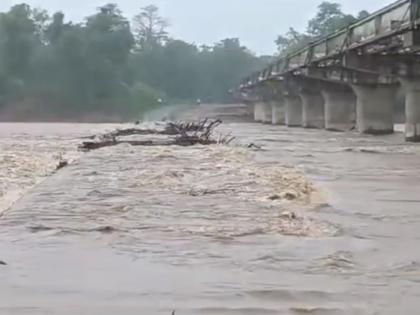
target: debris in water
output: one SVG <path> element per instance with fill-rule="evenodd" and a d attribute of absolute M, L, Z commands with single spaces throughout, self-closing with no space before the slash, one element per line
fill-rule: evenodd
<path fill-rule="evenodd" d="M 297 194 L 293 192 L 289 191 L 288 191 L 281 193 L 281 199 L 288 200 L 290 201 L 293 200 L 297 199 Z"/>
<path fill-rule="evenodd" d="M 116 230 L 117 229 L 111 226 L 103 226 L 101 227 L 100 227 L 93 229 L 93 231 L 102 233 L 107 234 L 114 233 Z"/>
<path fill-rule="evenodd" d="M 191 196 L 196 197 L 204 196 L 207 195 L 226 194 L 230 193 L 234 193 L 234 190 L 232 189 L 212 189 L 214 190 L 208 189 L 191 189 L 188 194 Z"/>
<path fill-rule="evenodd" d="M 148 129 L 136 128 L 120 129 L 113 131 L 102 136 L 102 137 L 107 138 L 115 138 L 120 136 L 143 135 L 179 135 L 188 132 L 206 132 L 210 129 L 211 130 L 218 126 L 223 122 L 220 120 L 210 120 L 206 118 L 206 119 L 196 122 L 166 122 L 162 130 L 157 129 Z"/>
<path fill-rule="evenodd" d="M 274 201 L 282 199 L 281 196 L 280 196 L 276 194 L 272 195 L 267 198 L 272 201 Z"/>
<path fill-rule="evenodd" d="M 248 146 L 248 148 L 253 149 L 261 150 L 262 148 L 262 147 L 253 143 L 250 143 Z"/>
<path fill-rule="evenodd" d="M 190 146 L 198 144 L 204 145 L 217 144 L 228 144 L 234 140 L 235 138 L 229 135 L 222 137 L 215 141 L 212 137 L 215 128 L 219 126 L 222 122 L 221 120 L 210 120 L 206 119 L 201 121 L 188 123 L 182 122 L 175 123 L 171 122 L 167 123 L 163 130 L 153 129 L 146 129 L 134 128 L 117 130 L 99 137 L 99 141 L 95 141 L 83 142 L 79 147 L 80 150 L 85 151 L 89 151 L 111 146 L 115 146 L 121 144 L 128 144 L 134 146 L 169 146 L 173 145 L 182 146 Z M 176 136 L 171 138 L 160 140 L 135 140 L 121 140 L 117 137 L 129 136 L 133 135 L 161 135 Z"/>
<path fill-rule="evenodd" d="M 7 265 L 7 263 L 3 261 L 0 260 L 0 265 L 5 266 Z"/>
<path fill-rule="evenodd" d="M 361 154 L 362 153 L 366 153 L 375 154 L 382 153 L 378 151 L 377 150 L 369 149 L 360 149 Z"/>
<path fill-rule="evenodd" d="M 56 168 L 57 171 L 63 168 L 68 166 L 69 164 L 70 163 L 66 160 L 60 160 Z"/>
<path fill-rule="evenodd" d="M 28 227 L 28 230 L 32 233 L 36 233 L 45 231 L 49 231 L 53 230 L 53 228 L 42 225 L 38 225 L 36 226 L 32 226 Z"/>
<path fill-rule="evenodd" d="M 289 211 L 285 211 L 280 214 L 281 219 L 282 218 L 284 218 L 290 220 L 296 220 L 297 218 L 296 214 L 293 212 Z"/>

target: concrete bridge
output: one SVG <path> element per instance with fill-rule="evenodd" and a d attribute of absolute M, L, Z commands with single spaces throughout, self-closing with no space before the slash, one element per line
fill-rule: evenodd
<path fill-rule="evenodd" d="M 405 96 L 406 120 L 405 136 L 407 141 L 420 142 L 420 0 L 400 0 L 342 30 L 336 32 L 313 42 L 302 49 L 277 60 L 262 70 L 246 78 L 237 89 L 242 99 L 254 106 L 255 120 L 267 123 L 284 124 L 290 127 L 321 128 L 338 131 L 344 131 L 356 128 L 362 133 L 379 134 L 386 134 L 394 132 L 394 108 L 398 91 L 403 91 Z"/>

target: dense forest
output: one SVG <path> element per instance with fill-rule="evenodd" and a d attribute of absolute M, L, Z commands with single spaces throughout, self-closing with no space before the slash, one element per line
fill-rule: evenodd
<path fill-rule="evenodd" d="M 173 38 L 168 32 L 169 21 L 160 16 L 158 8 L 152 5 L 140 9 L 131 22 L 124 16 L 116 4 L 107 4 L 98 8 L 97 12 L 87 17 L 80 23 L 74 23 L 66 20 L 64 13 L 58 12 L 51 14 L 44 10 L 21 4 L 13 6 L 8 12 L 0 13 L 0 120 L 16 119 L 25 120 L 39 119 L 52 120 L 91 118 L 98 120 L 133 118 L 148 110 L 162 104 L 185 103 L 200 99 L 204 102 L 230 102 L 229 90 L 248 74 L 264 66 L 272 57 L 257 57 L 236 38 L 228 38 L 209 46 L 200 46 Z M 307 33 L 300 33 L 293 29 L 277 38 L 278 54 L 282 55 L 301 46 L 317 37 L 349 24 L 368 13 L 363 11 L 356 17 L 344 14 L 338 4 L 323 1 L 315 17 L 309 22 Z"/>
<path fill-rule="evenodd" d="M 143 7 L 131 22 L 123 16 L 117 5 L 109 4 L 100 7 L 96 13 L 86 18 L 83 23 L 66 22 L 65 15 L 59 11 L 51 15 L 46 11 L 32 8 L 24 3 L 12 7 L 8 12 L 0 13 L 0 113 L 6 120 L 10 115 L 23 118 L 44 117 L 48 119 L 80 117 L 87 114 L 108 117 L 131 117 L 161 103 L 186 102 L 198 99 L 208 102 L 220 102 L 229 100 L 228 90 L 244 76 L 261 67 L 266 62 L 264 58 L 258 58 L 240 44 L 239 38 L 228 38 L 210 46 L 198 46 L 171 37 L 167 32 L 168 22 L 160 16 L 157 6 Z"/>

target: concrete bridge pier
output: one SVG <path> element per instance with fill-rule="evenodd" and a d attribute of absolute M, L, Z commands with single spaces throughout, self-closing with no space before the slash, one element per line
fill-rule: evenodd
<path fill-rule="evenodd" d="M 257 122 L 263 122 L 265 115 L 265 106 L 263 102 L 259 101 L 254 103 L 254 121 Z"/>
<path fill-rule="evenodd" d="M 246 115 L 251 119 L 255 118 L 254 117 L 254 110 L 255 104 L 253 102 L 247 101 L 243 101 L 243 103 L 246 107 Z"/>
<path fill-rule="evenodd" d="M 285 107 L 286 111 L 285 120 L 286 126 L 291 127 L 301 127 L 302 125 L 302 101 L 300 96 L 291 94 L 289 95 L 284 96 L 285 102 Z"/>
<path fill-rule="evenodd" d="M 283 98 L 278 97 L 278 98 L 272 101 L 272 124 L 275 125 L 285 125 L 285 119 L 286 113 L 285 106 L 285 102 Z"/>
<path fill-rule="evenodd" d="M 264 108 L 263 113 L 263 117 L 262 122 L 265 124 L 272 124 L 272 105 L 271 101 L 267 101 L 269 100 L 263 102 Z"/>
<path fill-rule="evenodd" d="M 357 97 L 357 128 L 361 133 L 372 134 L 391 134 L 394 130 L 394 122 L 393 118 L 394 114 L 394 104 L 396 99 L 397 85 L 371 84 L 373 85 L 351 85 Z"/>
<path fill-rule="evenodd" d="M 406 96 L 405 101 L 406 121 L 405 134 L 406 141 L 413 142 L 420 142 L 420 80 L 416 80 L 402 79 L 401 82 L 403 87 L 405 91 Z"/>
<path fill-rule="evenodd" d="M 350 87 L 343 85 L 337 85 L 323 87 L 322 93 L 325 101 L 325 129 L 332 131 L 347 131 L 351 130 L 355 127 L 356 115 L 356 97 Z"/>
<path fill-rule="evenodd" d="M 255 103 L 254 108 L 254 121 L 259 122 L 272 124 L 272 110 L 271 103 L 267 101 L 259 101 Z"/>
<path fill-rule="evenodd" d="M 324 105 L 324 98 L 320 92 L 308 91 L 301 91 L 300 95 L 302 102 L 302 126 L 305 128 L 314 128 L 323 129 L 325 126 L 325 119 L 324 112 L 325 114 Z"/>

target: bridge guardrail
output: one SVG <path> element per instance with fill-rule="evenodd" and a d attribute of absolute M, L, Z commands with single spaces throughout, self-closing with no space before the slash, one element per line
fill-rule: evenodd
<path fill-rule="evenodd" d="M 253 86 L 261 82 L 269 79 L 281 77 L 281 75 L 303 67 L 308 66 L 313 63 L 332 58 L 345 52 L 363 47 L 387 38 L 405 33 L 417 28 L 420 18 L 420 0 L 400 0 L 368 16 L 345 28 L 314 41 L 303 48 L 284 57 L 279 59 L 262 70 L 255 73 L 244 80 L 239 89 Z"/>

